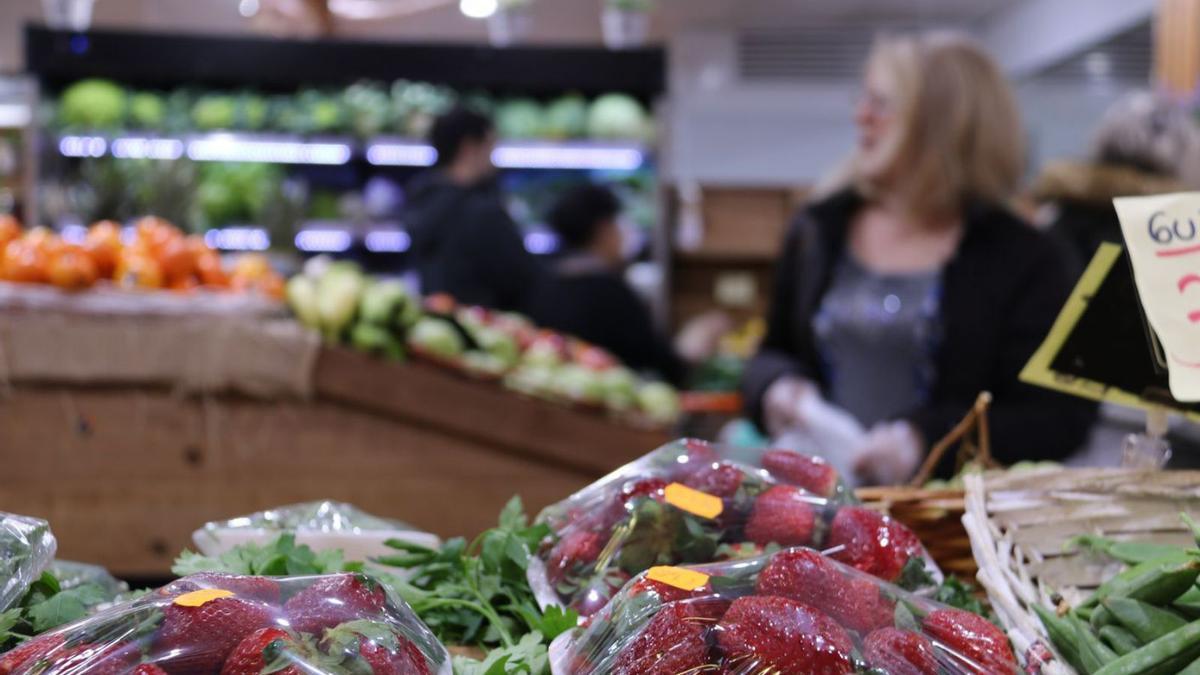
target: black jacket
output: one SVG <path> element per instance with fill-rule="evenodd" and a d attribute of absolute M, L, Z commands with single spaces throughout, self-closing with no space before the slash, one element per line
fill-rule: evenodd
<path fill-rule="evenodd" d="M 538 263 L 525 248 L 519 229 L 505 209 L 495 183 L 490 181 L 466 187 L 451 182 L 435 170 L 415 179 L 408 190 L 403 219 L 412 239 L 412 252 L 424 294 L 448 293 L 462 303 L 506 310 L 520 310 L 538 275 Z"/>
<path fill-rule="evenodd" d="M 569 271 L 558 268 L 546 277 L 531 294 L 526 310 L 536 324 L 575 336 L 608 350 L 633 370 L 652 370 L 671 383 L 679 384 L 683 378 L 685 367 L 666 340 L 655 331 L 648 309 L 620 275 L 612 271 L 600 269 Z"/>
<path fill-rule="evenodd" d="M 900 416 L 916 426 L 930 445 L 941 439 L 967 413 L 980 391 L 991 391 L 995 399 L 989 416 L 993 455 L 1004 464 L 1024 459 L 1059 459 L 1083 445 L 1096 411 L 1093 403 L 1018 382 L 1018 374 L 1048 332 L 1077 278 L 1076 271 L 1057 245 L 1002 208 L 976 204 L 964 212 L 965 232 L 956 254 L 943 269 L 940 314 L 942 336 L 936 359 L 937 374 L 927 403 Z M 830 282 L 832 269 L 844 250 L 847 225 L 864 203 L 856 193 L 846 190 L 807 208 L 793 223 L 779 263 L 767 334 L 758 354 L 748 364 L 743 388 L 751 416 L 761 421 L 761 400 L 767 388 L 777 378 L 791 373 L 824 385 L 810 323 Z M 952 465 L 952 457 L 939 468 L 944 475 Z"/>

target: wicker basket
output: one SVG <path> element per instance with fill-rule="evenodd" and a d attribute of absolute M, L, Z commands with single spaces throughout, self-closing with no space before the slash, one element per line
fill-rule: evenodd
<path fill-rule="evenodd" d="M 1049 646 L 1043 627 L 1031 608 L 1033 602 L 1054 609 L 1051 595 L 1056 593 L 1071 605 L 1082 601 L 1093 589 L 1123 567 L 1103 556 L 1064 550 L 1064 542 L 1079 534 L 1097 534 L 1119 540 L 1138 540 L 1189 546 L 1193 539 L 1178 517 L 1181 510 L 1200 517 L 1200 472 L 1170 472 L 1115 469 L 1052 469 L 1030 473 L 973 475 L 966 477 L 966 511 L 963 521 L 980 568 L 976 578 L 988 594 L 993 609 L 1020 654 L 1027 655 L 1037 642 Z M 1058 658 L 1041 669 L 1045 674 L 1074 672 Z"/>

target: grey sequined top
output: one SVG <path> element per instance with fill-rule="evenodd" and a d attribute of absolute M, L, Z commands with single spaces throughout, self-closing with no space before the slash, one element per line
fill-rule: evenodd
<path fill-rule="evenodd" d="M 936 373 L 934 357 L 939 335 L 940 270 L 910 275 L 880 274 L 866 268 L 847 251 L 838 261 L 830 285 L 813 320 L 813 327 L 831 402 L 849 411 L 865 426 L 896 417 L 925 403 Z"/>

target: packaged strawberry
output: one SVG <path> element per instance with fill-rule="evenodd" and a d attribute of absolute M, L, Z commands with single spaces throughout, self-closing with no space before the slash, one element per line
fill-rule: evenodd
<path fill-rule="evenodd" d="M 56 541 L 45 520 L 0 511 L 0 612 L 4 611 L 21 598 L 30 584 L 38 578 L 53 559 L 56 551 Z"/>
<path fill-rule="evenodd" d="M 529 570 L 529 580 L 543 606 L 562 603 L 589 617 L 602 607 L 631 577 L 656 565 L 697 564 L 755 556 L 785 547 L 813 546 L 864 572 L 911 589 L 936 582 L 941 576 L 915 534 L 901 523 L 857 504 L 834 470 L 822 460 L 786 450 L 732 448 L 686 439 L 669 443 L 540 513 L 538 520 L 552 529 Z"/>
<path fill-rule="evenodd" d="M 1006 634 L 985 617 L 923 599 L 808 548 L 792 548 L 750 559 L 690 567 L 656 567 L 634 578 L 604 609 L 573 631 L 559 637 L 550 648 L 553 675 L 679 675 L 706 672 L 734 675 L 777 673 L 825 675 L 868 673 L 875 675 L 1014 675 L 1020 671 Z"/>
<path fill-rule="evenodd" d="M 409 608 L 370 576 L 358 574 L 273 578 L 201 573 L 185 577 L 136 599 L 23 643 L 0 657 L 0 675 L 257 675 L 268 672 L 287 675 L 359 673 L 381 675 L 449 675 L 451 668 L 448 652 Z"/>

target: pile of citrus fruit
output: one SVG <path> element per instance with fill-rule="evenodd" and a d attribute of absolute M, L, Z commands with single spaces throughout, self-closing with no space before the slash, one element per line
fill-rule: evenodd
<path fill-rule="evenodd" d="M 123 288 L 188 291 L 202 287 L 215 290 L 255 291 L 272 298 L 283 298 L 283 280 L 262 254 L 243 254 L 227 269 L 218 253 L 196 235 L 187 236 L 167 221 L 154 217 L 144 217 L 136 222 L 132 238 L 123 240 L 121 227 L 110 220 L 92 224 L 81 242 L 69 242 L 46 228 L 34 228 L 24 231 L 12 216 L 0 216 L 0 281 L 48 284 L 67 290 L 86 289 L 105 279 Z"/>

